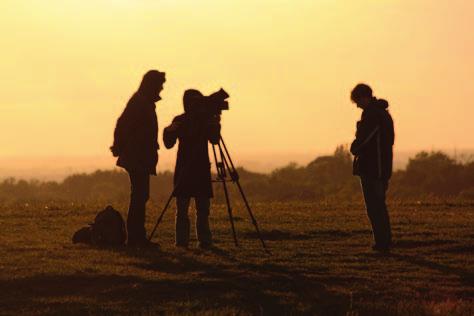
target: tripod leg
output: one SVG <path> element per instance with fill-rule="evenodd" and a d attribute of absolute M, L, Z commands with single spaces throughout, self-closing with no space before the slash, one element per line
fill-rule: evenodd
<path fill-rule="evenodd" d="M 163 217 L 173 197 L 173 192 L 169 197 L 167 202 L 158 219 L 157 222 L 154 227 L 149 237 L 149 241 L 151 241 L 156 230 L 158 226 L 162 220 Z"/>
<path fill-rule="evenodd" d="M 256 230 L 258 236 L 261 242 L 262 246 L 267 253 L 270 254 L 270 252 L 266 246 L 266 245 L 262 237 L 259 229 L 258 224 L 252 212 L 249 204 L 247 200 L 243 190 L 238 180 L 237 179 L 236 183 L 242 197 L 246 206 L 248 212 L 251 218 L 253 224 Z"/>
<path fill-rule="evenodd" d="M 218 164 L 217 156 L 216 154 L 215 145 L 212 146 L 216 165 L 216 169 L 218 174 L 218 176 L 221 181 L 223 185 L 224 192 L 227 206 L 227 208 L 229 219 L 231 226 L 233 237 L 235 245 L 237 248 L 239 246 L 238 241 L 236 234 L 233 217 L 232 213 L 232 209 L 230 203 L 229 192 L 228 194 L 227 186 L 225 180 L 225 169 L 221 170 L 219 168 L 217 164 Z M 222 168 L 226 168 L 223 162 L 222 161 L 222 151 L 220 151 Z"/>
<path fill-rule="evenodd" d="M 262 237 L 259 229 L 258 224 L 253 214 L 249 204 L 242 188 L 239 181 L 238 177 L 234 178 L 234 175 L 237 175 L 237 172 L 234 166 L 229 153 L 225 144 L 221 136 L 221 141 L 224 147 L 224 152 L 220 143 L 219 142 L 219 147 L 221 155 L 222 160 L 230 172 L 232 176 L 233 181 L 236 183 L 243 200 L 256 231 L 259 238 L 265 251 L 270 254 L 270 252 L 267 247 Z M 230 161 L 230 166 L 228 165 Z"/>

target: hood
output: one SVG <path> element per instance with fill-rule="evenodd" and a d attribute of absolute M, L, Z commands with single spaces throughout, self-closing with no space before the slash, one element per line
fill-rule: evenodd
<path fill-rule="evenodd" d="M 387 100 L 383 99 L 377 99 L 377 106 L 382 107 L 380 108 L 387 109 L 389 106 L 389 104 Z"/>
<path fill-rule="evenodd" d="M 374 97 L 372 103 L 375 107 L 383 109 L 387 109 L 389 106 L 389 102 L 384 99 L 378 99 Z"/>

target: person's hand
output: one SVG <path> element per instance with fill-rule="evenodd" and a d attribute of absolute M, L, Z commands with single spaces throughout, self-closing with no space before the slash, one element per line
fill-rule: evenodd
<path fill-rule="evenodd" d="M 117 147 L 115 146 L 111 146 L 110 149 L 111 153 L 112 151 L 113 157 L 117 157 L 119 156 L 119 152 Z"/>
<path fill-rule="evenodd" d="M 215 125 L 219 125 L 221 120 L 221 116 L 219 115 L 214 115 L 210 117 L 208 123 L 209 121 L 209 124 Z"/>
<path fill-rule="evenodd" d="M 173 122 L 172 124 L 167 127 L 166 128 L 168 132 L 177 132 L 180 128 L 182 124 L 180 123 L 182 122 Z"/>

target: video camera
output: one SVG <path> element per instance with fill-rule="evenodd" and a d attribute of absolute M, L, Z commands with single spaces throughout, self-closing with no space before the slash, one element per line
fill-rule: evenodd
<path fill-rule="evenodd" d="M 190 108 L 191 112 L 198 114 L 207 116 L 220 115 L 223 110 L 229 110 L 229 103 L 225 100 L 230 97 L 225 90 L 221 88 L 219 91 L 215 92 L 208 96 L 204 96 L 202 95 L 198 96 L 196 95 L 193 99 L 193 104 Z"/>

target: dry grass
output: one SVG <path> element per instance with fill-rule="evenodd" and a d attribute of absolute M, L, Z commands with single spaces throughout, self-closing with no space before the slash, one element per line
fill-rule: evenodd
<path fill-rule="evenodd" d="M 218 248 L 212 251 L 182 250 L 173 248 L 173 209 L 167 214 L 158 234 L 161 251 L 135 251 L 128 249 L 103 249 L 71 244 L 70 239 L 74 231 L 91 220 L 102 205 L 20 205 L 0 208 L 1 231 L 0 238 L 0 314 L 26 314 L 79 315 L 125 314 L 146 315 L 164 314 L 289 315 L 474 315 L 474 204 L 399 204 L 390 206 L 396 247 L 390 255 L 374 254 L 370 249 L 371 235 L 362 205 L 333 205 L 290 202 L 270 204 L 254 204 L 254 211 L 272 253 L 268 255 L 262 250 L 247 215 L 242 207 L 236 207 L 236 223 L 242 248 L 233 247 L 226 211 L 222 205 L 213 206 L 212 224 Z M 150 204 L 148 227 L 152 226 L 159 210 L 157 205 Z M 126 205 L 115 205 L 123 211 Z"/>

